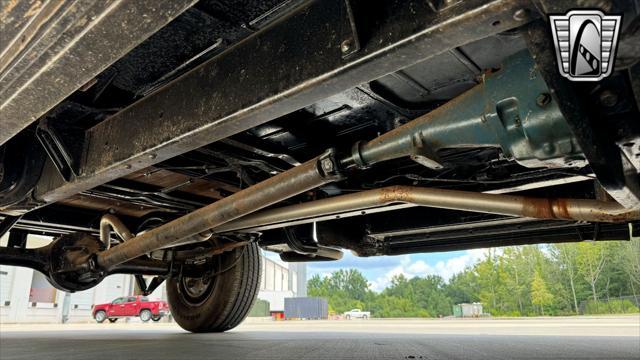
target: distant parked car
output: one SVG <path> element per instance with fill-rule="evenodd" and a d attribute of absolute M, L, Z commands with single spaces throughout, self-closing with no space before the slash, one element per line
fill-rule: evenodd
<path fill-rule="evenodd" d="M 149 320 L 158 321 L 164 316 L 169 313 L 169 305 L 164 301 L 150 301 L 148 297 L 144 296 L 130 296 L 128 297 L 120 297 L 114 300 L 110 303 L 94 305 L 92 309 L 92 313 L 95 320 L 99 323 L 101 323 L 108 319 L 112 323 L 117 321 L 119 318 L 134 317 L 138 317 L 144 322 L 148 322 Z"/>
<path fill-rule="evenodd" d="M 362 309 L 353 309 L 344 313 L 344 317 L 348 320 L 355 318 L 368 319 L 370 316 L 370 312 L 366 312 L 361 310 Z"/>

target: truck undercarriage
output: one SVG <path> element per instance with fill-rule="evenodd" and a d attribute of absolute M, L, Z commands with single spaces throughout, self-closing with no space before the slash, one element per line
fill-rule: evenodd
<path fill-rule="evenodd" d="M 639 3 L 630 1 L 473 0 L 385 1 L 289 1 L 184 0 L 168 2 L 20 2 L 0 12 L 3 36 L 0 53 L 0 235 L 9 234 L 0 251 L 0 264 L 32 267 L 46 275 L 55 287 L 69 292 L 91 288 L 113 273 L 134 273 L 144 294 L 167 280 L 170 306 L 179 324 L 190 331 L 224 331 L 243 320 L 256 296 L 260 269 L 259 248 L 277 252 L 284 261 L 327 261 L 340 259 L 345 249 L 359 256 L 391 255 L 549 242 L 627 240 L 635 234 L 640 216 L 640 30 Z M 571 82 L 559 74 L 548 17 L 580 6 L 623 15 L 614 72 L 598 82 Z M 27 246 L 28 233 L 56 237 L 48 246 L 34 249 Z M 142 275 L 156 276 L 148 284 Z"/>

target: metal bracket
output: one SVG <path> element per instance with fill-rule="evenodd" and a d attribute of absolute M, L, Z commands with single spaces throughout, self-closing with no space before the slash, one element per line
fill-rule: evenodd
<path fill-rule="evenodd" d="M 312 244 L 306 244 L 301 241 L 296 235 L 291 228 L 283 228 L 285 233 L 287 241 L 287 245 L 294 251 L 299 254 L 303 254 L 307 255 L 310 254 L 314 254 L 318 252 L 318 245 L 316 244 L 310 245 Z"/>
<path fill-rule="evenodd" d="M 325 261 L 338 260 L 342 258 L 342 251 L 330 247 L 319 245 L 313 238 L 313 243 L 305 242 L 303 241 L 306 239 L 297 237 L 292 228 L 285 228 L 283 229 L 287 239 L 287 245 L 294 251 L 281 252 L 280 257 L 282 261 L 289 262 Z M 316 233 L 315 224 L 313 222 L 312 232 Z M 304 229 L 309 228 L 303 226 Z"/>
<path fill-rule="evenodd" d="M 147 296 L 154 292 L 158 287 L 165 279 L 165 277 L 158 276 L 154 277 L 148 285 L 147 285 L 146 281 L 142 275 L 134 275 L 137 284 L 141 291 L 144 296 Z"/>
<path fill-rule="evenodd" d="M 439 158 L 437 154 L 433 151 L 433 147 L 428 146 L 425 142 L 420 133 L 416 133 L 413 137 L 413 153 L 409 156 L 412 160 L 428 168 L 436 170 L 442 169 L 443 165 L 438 161 Z"/>
<path fill-rule="evenodd" d="M 352 3 L 353 0 L 344 0 L 348 24 L 343 28 L 342 35 L 343 40 L 340 45 L 340 49 L 342 54 L 342 58 L 346 58 L 357 52 L 361 50 L 360 38 L 358 32 L 355 15 L 354 14 L 354 7 Z"/>
<path fill-rule="evenodd" d="M 4 236 L 17 222 L 21 219 L 22 215 L 17 215 L 19 216 L 7 216 L 1 221 L 0 222 L 0 237 Z"/>
<path fill-rule="evenodd" d="M 36 136 L 40 142 L 56 168 L 65 181 L 70 181 L 72 177 L 77 175 L 73 168 L 73 158 L 57 133 L 48 123 L 48 119 L 43 119 L 38 125 L 36 129 Z"/>

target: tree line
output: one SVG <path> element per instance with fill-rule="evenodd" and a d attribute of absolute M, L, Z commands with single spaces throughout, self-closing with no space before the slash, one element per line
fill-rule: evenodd
<path fill-rule="evenodd" d="M 638 312 L 637 304 L 640 297 L 640 237 L 627 242 L 609 241 L 587 242 L 546 245 L 531 245 L 488 250 L 482 259 L 446 281 L 440 276 L 427 274 L 409 279 L 402 275 L 393 276 L 389 286 L 379 293 L 370 290 L 368 281 L 360 271 L 353 269 L 339 270 L 326 277 L 315 275 L 308 281 L 308 295 L 328 298 L 330 310 L 339 314 L 354 308 L 359 308 L 370 311 L 377 317 L 436 317 L 452 315 L 452 305 L 462 303 L 481 302 L 485 312 L 495 316 L 527 316 Z"/>

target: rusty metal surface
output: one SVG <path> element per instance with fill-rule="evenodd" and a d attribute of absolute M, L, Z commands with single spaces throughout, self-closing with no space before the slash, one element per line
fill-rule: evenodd
<path fill-rule="evenodd" d="M 78 176 L 66 183 L 56 174 L 43 177 L 36 190 L 36 197 L 46 202 L 54 202 L 159 162 L 245 130 L 296 110 L 344 90 L 374 79 L 461 45 L 525 24 L 537 14 L 531 2 L 524 0 L 470 0 L 434 13 L 423 1 L 381 2 L 382 9 L 370 36 L 358 52 L 345 59 L 340 52 L 340 28 L 345 12 L 343 1 L 318 1 L 301 7 L 291 14 L 231 48 L 86 132 L 84 152 L 79 157 Z M 514 20 L 514 12 L 524 8 L 529 9 L 529 17 Z M 291 28 L 299 29 L 297 36 L 291 36 Z"/>
<path fill-rule="evenodd" d="M 213 248 L 207 250 L 199 249 L 179 251 L 175 253 L 174 260 L 184 260 L 197 258 L 208 257 L 218 255 L 231 250 L 248 245 L 250 243 L 246 241 L 242 241 L 238 242 L 229 242 Z"/>
<path fill-rule="evenodd" d="M 365 215 L 368 210 L 391 204 L 403 203 L 421 206 L 505 215 L 545 219 L 559 219 L 601 222 L 622 223 L 640 219 L 640 209 L 627 209 L 617 203 L 585 199 L 552 199 L 507 195 L 470 192 L 466 191 L 400 186 L 394 186 L 333 197 L 306 203 L 267 210 L 233 221 L 214 229 L 215 233 L 233 232 L 237 231 L 242 232 L 278 228 L 279 223 L 295 221 L 299 224 L 316 221 L 316 217 L 327 216 L 336 219 L 343 217 L 346 212 L 362 211 Z"/>
<path fill-rule="evenodd" d="M 324 173 L 320 167 L 321 159 L 327 159 L 321 156 L 232 195 L 163 225 L 153 229 L 99 254 L 97 260 L 99 266 L 106 269 L 167 245 L 189 236 L 206 231 L 227 222 L 308 190 L 338 179 L 336 175 Z"/>
<path fill-rule="evenodd" d="M 128 228 L 124 225 L 120 219 L 115 216 L 110 214 L 105 214 L 107 215 L 103 215 L 100 221 L 100 240 L 105 244 L 105 248 L 108 249 L 110 248 L 111 237 L 110 236 L 111 228 L 119 236 L 121 240 L 125 241 L 130 239 L 134 236 Z"/>
<path fill-rule="evenodd" d="M 170 188 L 179 189 L 180 191 L 205 197 L 215 199 L 219 199 L 223 197 L 222 193 L 233 193 L 241 190 L 237 186 L 229 184 L 209 178 L 205 179 L 197 178 L 192 177 L 169 170 L 164 170 L 159 168 L 151 167 L 131 174 L 123 178 L 146 184 L 153 185 L 162 188 Z"/>
<path fill-rule="evenodd" d="M 2 116 L 0 123 L 0 144 L 4 143 L 90 80 L 133 48 L 192 5 L 197 0 L 134 1 L 110 0 L 70 1 L 51 0 L 47 1 L 12 0 L 3 3 L 0 7 L 0 19 L 2 38 L 0 45 L 0 112 Z"/>
<path fill-rule="evenodd" d="M 82 209 L 96 210 L 102 212 L 115 211 L 116 214 L 137 217 L 141 217 L 163 209 L 156 207 L 136 204 L 128 202 L 111 199 L 102 198 L 85 194 L 80 194 L 60 201 L 58 204 L 66 205 Z"/>
<path fill-rule="evenodd" d="M 37 34 L 39 29 L 56 14 L 65 3 L 64 1 L 48 1 L 44 2 L 36 0 L 12 0 L 2 3 L 0 10 L 0 45 L 0 73 L 18 56 L 23 49 L 29 45 L 31 41 Z"/>

